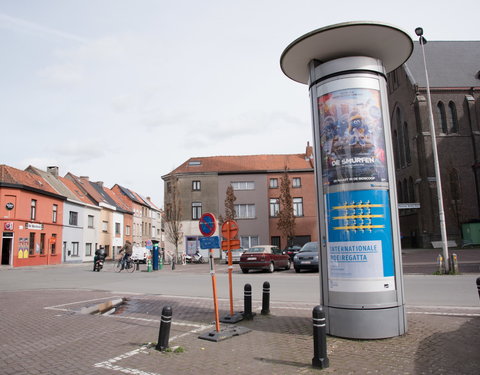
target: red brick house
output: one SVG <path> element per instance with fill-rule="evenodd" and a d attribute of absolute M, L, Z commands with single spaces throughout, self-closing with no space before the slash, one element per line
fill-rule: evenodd
<path fill-rule="evenodd" d="M 5 165 L 0 165 L 0 227 L 2 231 L 2 239 L 0 248 L 1 260 L 1 265 L 10 265 L 14 267 L 59 264 L 62 260 L 62 253 L 63 205 L 66 198 L 58 193 L 40 176 Z"/>

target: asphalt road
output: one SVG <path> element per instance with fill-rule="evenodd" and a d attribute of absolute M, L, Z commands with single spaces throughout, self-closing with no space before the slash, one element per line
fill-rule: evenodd
<path fill-rule="evenodd" d="M 212 298 L 212 280 L 208 264 L 198 264 L 178 265 L 173 272 L 169 266 L 157 271 L 147 273 L 145 265 L 141 265 L 140 270 L 130 274 L 125 272 L 114 273 L 112 263 L 106 263 L 105 269 L 98 273 L 92 272 L 90 264 L 65 265 L 7 269 L 0 270 L 0 291 L 48 289 L 75 289 L 108 291 L 116 293 L 149 294 Z M 405 295 L 407 306 L 438 306 L 479 307 L 479 298 L 476 285 L 477 272 L 453 276 L 441 276 L 414 274 L 404 274 Z M 235 265 L 233 276 L 233 293 L 235 299 L 242 299 L 244 284 L 249 283 L 252 287 L 254 300 L 261 300 L 263 283 L 269 281 L 271 288 L 271 301 L 318 303 L 320 281 L 318 272 L 303 272 L 298 274 L 293 271 L 278 271 L 272 274 L 260 272 L 241 273 L 239 267 Z M 216 280 L 219 298 L 229 298 L 227 265 L 216 265 Z"/>

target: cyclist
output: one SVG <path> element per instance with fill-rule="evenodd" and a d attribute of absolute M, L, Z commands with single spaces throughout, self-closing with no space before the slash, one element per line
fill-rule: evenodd
<path fill-rule="evenodd" d="M 127 240 L 124 246 L 123 246 L 119 252 L 119 254 L 124 253 L 121 261 L 122 265 L 122 271 L 125 267 L 132 254 L 132 246 L 131 242 Z"/>

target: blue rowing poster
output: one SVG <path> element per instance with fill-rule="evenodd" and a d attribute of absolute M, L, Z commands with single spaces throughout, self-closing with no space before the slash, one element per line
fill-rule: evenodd
<path fill-rule="evenodd" d="M 327 249 L 330 290 L 334 291 L 365 292 L 395 290 L 393 249 L 389 199 L 388 190 L 359 190 L 357 191 L 344 191 L 325 194 L 328 234 Z"/>

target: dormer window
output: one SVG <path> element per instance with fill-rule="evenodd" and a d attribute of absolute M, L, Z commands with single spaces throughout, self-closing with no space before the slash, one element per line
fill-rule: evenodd
<path fill-rule="evenodd" d="M 190 166 L 197 166 L 201 165 L 201 161 L 195 160 L 191 160 L 193 161 L 189 161 L 188 164 Z"/>

